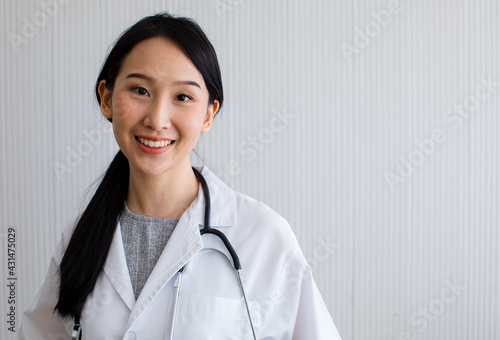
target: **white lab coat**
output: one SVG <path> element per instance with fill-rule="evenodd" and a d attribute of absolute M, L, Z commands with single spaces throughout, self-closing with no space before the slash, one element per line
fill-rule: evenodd
<path fill-rule="evenodd" d="M 205 202 L 200 185 L 198 197 L 183 214 L 136 302 L 130 279 L 119 224 L 116 230 L 104 269 L 85 305 L 81 320 L 84 340 L 112 339 L 145 340 L 167 339 L 170 332 L 175 293 L 174 284 L 179 269 L 188 263 L 183 274 L 175 327 L 174 339 L 252 339 L 251 329 L 235 271 L 220 253 L 202 248 L 215 248 L 227 253 L 220 240 L 212 235 L 200 236 L 199 229 L 203 224 Z M 242 264 L 242 276 L 259 339 L 288 339 L 341 340 L 339 335 L 311 275 L 311 271 L 287 222 L 280 216 L 265 205 L 230 189 L 207 168 L 201 170 L 209 186 L 212 204 L 211 226 L 224 232 L 237 252 Z M 52 313 L 57 297 L 57 269 L 73 230 L 67 227 L 52 258 L 46 279 L 32 306 L 24 313 L 19 332 L 19 339 L 67 340 L 71 338 L 72 320 L 63 321 Z"/>

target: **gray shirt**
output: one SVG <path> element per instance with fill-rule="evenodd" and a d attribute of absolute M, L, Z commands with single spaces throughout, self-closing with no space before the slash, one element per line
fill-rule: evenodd
<path fill-rule="evenodd" d="M 140 294 L 148 278 L 156 264 L 172 233 L 180 218 L 158 218 L 136 215 L 130 211 L 125 203 L 125 208 L 121 214 L 119 219 L 121 227 L 121 231 L 125 253 L 128 268 L 136 300 Z"/>

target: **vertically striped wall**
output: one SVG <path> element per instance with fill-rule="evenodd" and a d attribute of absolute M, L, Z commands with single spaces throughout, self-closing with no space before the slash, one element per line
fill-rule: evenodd
<path fill-rule="evenodd" d="M 292 225 L 342 337 L 351 340 L 454 339 L 500 340 L 499 249 L 499 217 L 500 71 L 499 64 L 500 6 L 497 0 L 399 0 L 377 1 L 219 0 L 191 1 L 3 0 L 0 6 L 1 75 L 0 88 L 0 234 L 1 238 L 0 339 L 14 339 L 8 323 L 9 278 L 16 277 L 16 323 L 38 290 L 62 228 L 80 212 L 90 194 L 89 185 L 100 175 L 117 149 L 107 123 L 99 113 L 93 99 L 93 86 L 108 47 L 122 30 L 145 15 L 164 10 L 195 18 L 205 29 L 218 52 L 224 79 L 226 103 L 211 132 L 200 141 L 194 163 L 207 165 L 235 189 L 263 201 L 284 216 Z M 12 276 L 7 269 L 9 228 L 15 229 L 16 269 Z"/>

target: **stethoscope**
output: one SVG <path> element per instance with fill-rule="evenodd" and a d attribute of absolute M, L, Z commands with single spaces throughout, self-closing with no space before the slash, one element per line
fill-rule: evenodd
<path fill-rule="evenodd" d="M 253 336 L 254 340 L 257 340 L 257 336 L 248 302 L 241 275 L 241 264 L 238 255 L 224 233 L 219 230 L 210 228 L 211 201 L 208 186 L 204 178 L 200 172 L 193 167 L 193 171 L 201 185 L 203 191 L 205 202 L 204 225 L 200 232 L 201 235 L 207 234 L 211 234 L 219 237 L 230 254 L 232 259 L 232 267 L 236 272 L 238 281 L 240 286 Z M 177 277 L 174 283 L 175 293 L 175 297 L 169 340 L 173 340 L 177 308 L 179 301 L 180 291 L 182 278 L 182 274 L 187 266 L 185 264 L 177 273 Z M 72 333 L 72 340 L 81 340 L 82 336 L 82 329 L 79 316 L 76 316 L 74 322 Z M 207 250 L 213 250 L 222 254 L 231 262 L 225 253 L 219 250 L 212 248 L 207 248 Z"/>

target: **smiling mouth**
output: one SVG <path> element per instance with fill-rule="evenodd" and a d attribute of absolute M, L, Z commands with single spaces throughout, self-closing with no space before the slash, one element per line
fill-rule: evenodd
<path fill-rule="evenodd" d="M 135 139 L 145 146 L 152 148 L 160 148 L 165 147 L 176 142 L 173 140 L 165 140 L 157 141 L 149 140 L 141 137 L 137 137 L 136 135 Z"/>

